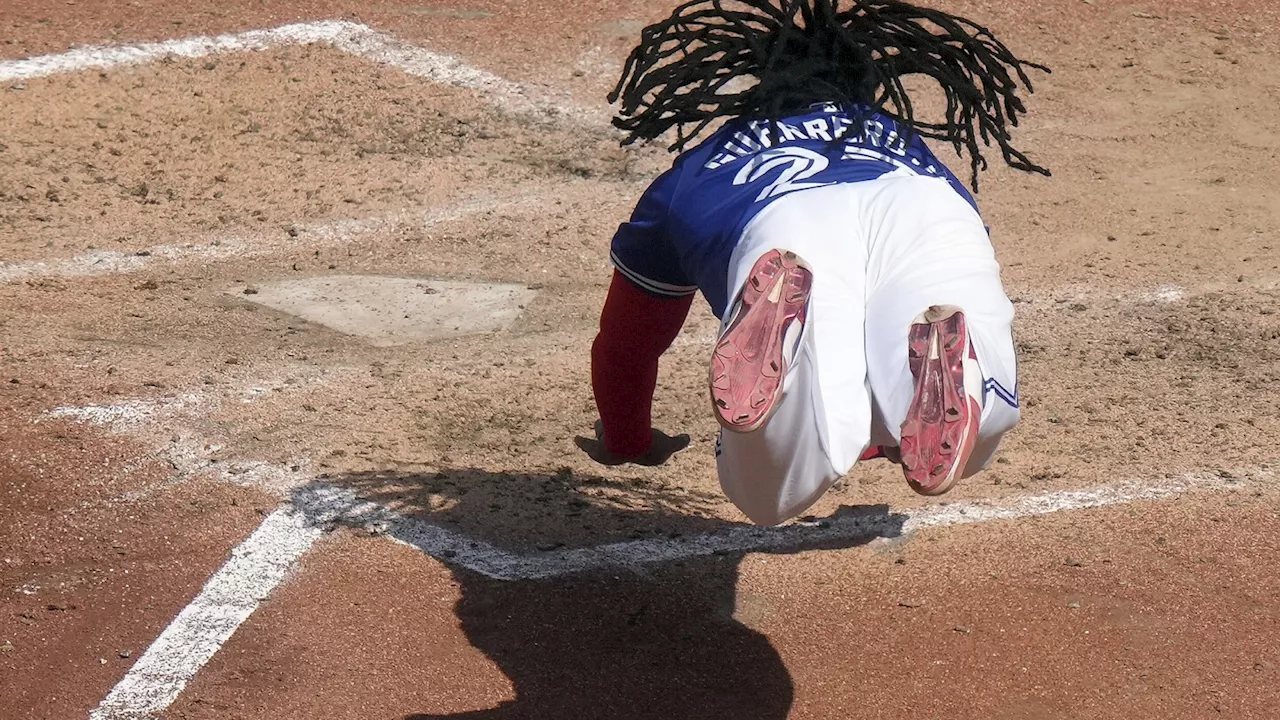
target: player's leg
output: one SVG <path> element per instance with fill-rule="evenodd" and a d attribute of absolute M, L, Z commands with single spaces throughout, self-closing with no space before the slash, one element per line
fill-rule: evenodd
<path fill-rule="evenodd" d="M 869 184 L 864 208 L 878 229 L 870 243 L 867 270 L 867 346 L 868 378 L 883 428 L 898 441 L 904 472 L 913 488 L 924 494 L 942 494 L 959 480 L 986 468 L 1005 433 L 1018 422 L 1016 359 L 1012 334 L 1013 307 L 1005 294 L 988 234 L 978 213 L 943 180 L 915 177 L 895 177 Z"/>
<path fill-rule="evenodd" d="M 799 515 L 825 493 L 857 460 L 868 444 L 871 408 L 866 385 L 865 353 L 863 348 L 864 242 L 850 235 L 856 225 L 847 217 L 851 205 L 838 188 L 803 191 L 776 201 L 749 225 L 729 265 L 729 287 L 740 289 L 727 311 L 711 364 L 710 382 L 714 413 L 723 427 L 717 445 L 717 463 L 721 485 L 729 499 L 757 524 L 773 525 Z"/>

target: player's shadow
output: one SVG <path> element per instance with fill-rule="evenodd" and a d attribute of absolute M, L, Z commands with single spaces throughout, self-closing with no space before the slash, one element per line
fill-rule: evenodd
<path fill-rule="evenodd" d="M 770 606 L 764 597 L 738 595 L 737 584 L 743 550 L 696 555 L 647 564 L 599 564 L 590 569 L 538 579 L 496 579 L 485 574 L 533 575 L 529 561 L 564 561 L 576 549 L 638 539 L 647 548 L 671 548 L 673 538 L 688 547 L 700 540 L 765 532 L 710 517 L 709 509 L 721 499 L 665 488 L 638 478 L 623 480 L 556 474 L 499 473 L 467 469 L 427 474 L 392 472 L 360 473 L 334 478 L 335 486 L 355 489 L 359 496 L 436 527 L 446 528 L 510 553 L 500 562 L 480 551 L 440 552 L 438 531 L 403 531 L 399 538 L 435 550 L 451 568 L 462 589 L 455 613 L 471 643 L 495 662 L 514 685 L 515 698 L 494 708 L 445 715 L 413 714 L 404 719 L 507 720 L 518 718 L 567 720 L 780 719 L 788 716 L 793 697 L 792 680 L 781 658 L 766 637 L 742 622 L 770 624 L 789 612 L 786 606 Z M 848 547 L 900 534 L 903 516 L 890 514 L 886 506 L 846 507 L 836 518 L 775 534 L 771 552 L 784 553 L 816 548 Z"/>

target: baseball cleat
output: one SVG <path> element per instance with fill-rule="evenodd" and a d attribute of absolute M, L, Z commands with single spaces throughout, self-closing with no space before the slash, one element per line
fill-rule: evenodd
<path fill-rule="evenodd" d="M 888 458 L 882 446 L 871 446 L 866 449 L 859 458 L 858 462 L 863 462 L 877 459 Z"/>
<path fill-rule="evenodd" d="M 879 459 L 885 459 L 893 463 L 897 464 L 901 463 L 898 446 L 870 446 L 860 457 L 858 462 L 864 462 Z"/>
<path fill-rule="evenodd" d="M 744 433 L 758 429 L 767 421 L 778 405 L 786 372 L 796 353 L 806 318 L 813 279 L 812 272 L 802 259 L 790 252 L 770 250 L 755 263 L 740 294 L 730 320 L 715 346 L 710 369 L 710 392 L 717 421 L 727 430 Z"/>
<path fill-rule="evenodd" d="M 917 493 L 929 496 L 940 495 L 950 490 L 961 477 L 977 439 L 982 409 L 982 376 L 969 338 L 964 313 L 955 306 L 933 306 L 916 318 L 909 331 L 908 346 L 909 367 L 915 380 L 915 392 L 901 428 L 901 462 L 907 482 Z"/>

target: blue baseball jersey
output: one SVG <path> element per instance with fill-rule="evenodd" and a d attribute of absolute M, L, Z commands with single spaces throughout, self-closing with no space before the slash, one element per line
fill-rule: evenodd
<path fill-rule="evenodd" d="M 919 135 L 912 134 L 909 141 L 894 119 L 876 113 L 859 123 L 852 114 L 832 105 L 816 105 L 807 113 L 776 122 L 731 120 L 707 140 L 678 156 L 670 169 L 657 178 L 642 195 L 629 221 L 621 225 L 612 240 L 611 259 L 616 269 L 644 291 L 663 297 L 682 297 L 701 291 L 717 316 L 722 316 L 729 300 L 727 281 L 729 260 L 747 224 L 771 202 L 792 192 L 835 184 L 872 180 L 896 172 L 946 179 L 977 210 L 977 204 L 966 188 L 934 155 Z"/>

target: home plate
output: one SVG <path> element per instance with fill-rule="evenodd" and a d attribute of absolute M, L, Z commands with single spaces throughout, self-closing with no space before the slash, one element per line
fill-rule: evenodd
<path fill-rule="evenodd" d="M 398 277 L 348 275 L 311 278 L 237 288 L 231 292 L 251 302 L 290 314 L 345 334 L 361 337 L 374 346 L 387 347 L 496 331 L 509 327 L 518 317 L 526 304 L 536 295 L 536 291 L 521 285 L 462 282 Z"/>

